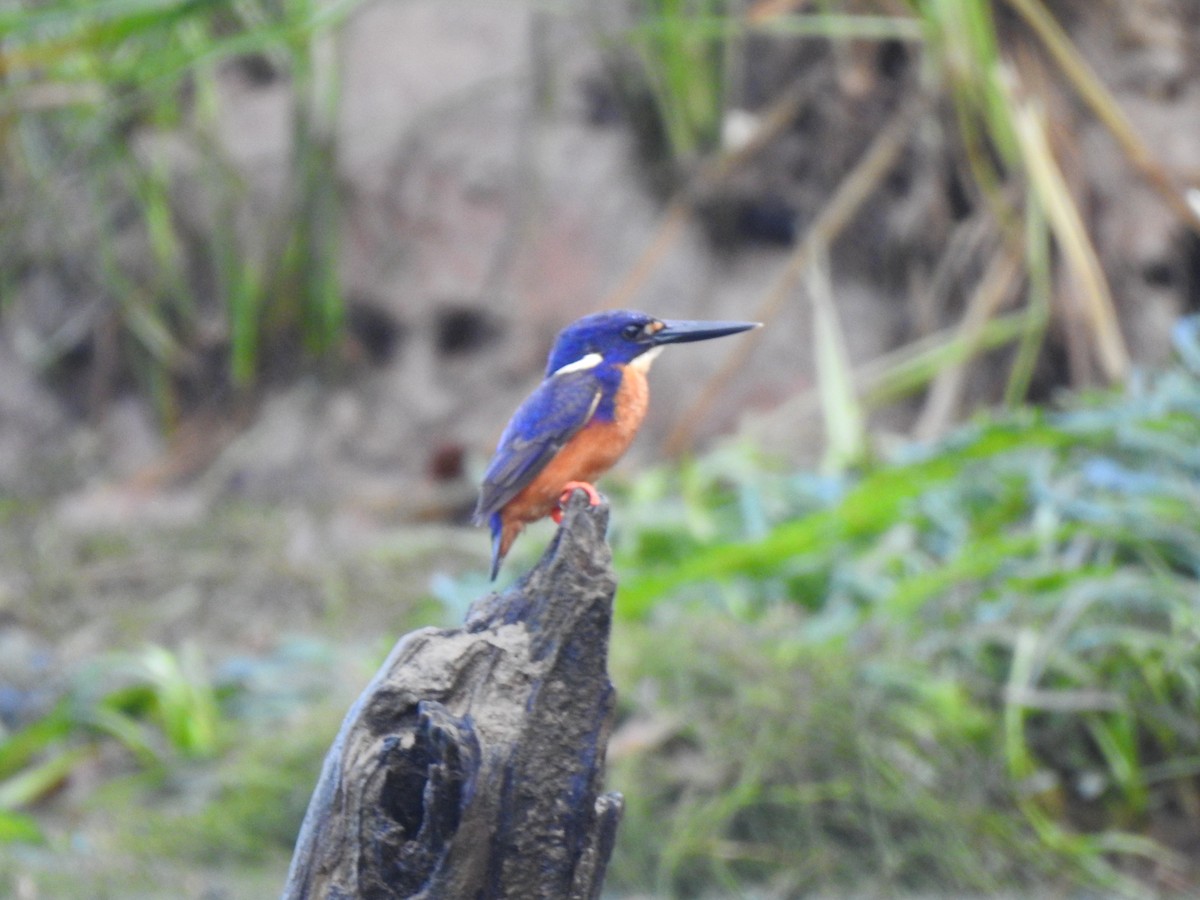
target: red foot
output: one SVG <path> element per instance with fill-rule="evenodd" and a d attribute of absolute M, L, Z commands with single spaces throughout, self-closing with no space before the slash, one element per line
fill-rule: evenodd
<path fill-rule="evenodd" d="M 570 481 L 565 484 L 559 499 L 559 506 L 549 513 L 555 523 L 561 524 L 563 513 L 562 506 L 566 504 L 575 490 L 581 490 L 586 493 L 592 506 L 600 505 L 602 499 L 594 486 L 589 483 L 580 481 Z"/>

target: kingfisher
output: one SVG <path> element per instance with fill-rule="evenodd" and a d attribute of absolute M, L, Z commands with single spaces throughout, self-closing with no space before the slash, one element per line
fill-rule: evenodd
<path fill-rule="evenodd" d="M 562 505 L 577 488 L 586 492 L 593 506 L 601 501 L 591 482 L 614 465 L 630 445 L 646 414 L 648 403 L 647 371 L 665 345 L 706 340 L 746 331 L 761 326 L 756 322 L 667 320 L 630 310 L 611 310 L 586 316 L 563 328 L 550 351 L 543 381 L 517 410 L 503 432 L 482 481 L 473 521 L 490 526 L 492 541 L 491 579 L 495 579 L 503 559 L 525 526 L 548 515 L 561 523 Z"/>

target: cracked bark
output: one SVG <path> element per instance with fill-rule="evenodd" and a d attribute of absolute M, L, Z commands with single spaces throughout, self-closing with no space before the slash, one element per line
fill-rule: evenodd
<path fill-rule="evenodd" d="M 477 599 L 461 629 L 423 629 L 404 636 L 348 713 L 327 757 L 300 832 L 283 900 L 319 898 L 598 898 L 622 809 L 620 794 L 602 792 L 606 745 L 612 723 L 615 695 L 606 668 L 615 580 L 605 536 L 608 506 L 591 507 L 581 491 L 569 501 L 561 529 L 538 565 L 513 588 Z"/>

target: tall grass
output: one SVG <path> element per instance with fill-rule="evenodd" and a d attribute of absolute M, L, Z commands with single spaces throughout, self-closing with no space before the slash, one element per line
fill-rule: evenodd
<path fill-rule="evenodd" d="M 855 476 L 770 475 L 735 450 L 692 465 L 679 482 L 665 474 L 649 479 L 621 503 L 628 526 L 616 536 L 622 580 L 617 603 L 632 650 L 617 658 L 623 683 L 639 685 L 629 714 L 658 722 L 652 750 L 616 752 L 631 803 L 634 867 L 687 896 L 690 880 L 752 878 L 827 889 L 875 877 L 889 890 L 991 890 L 1034 882 L 1093 887 L 1127 897 L 1192 885 L 1186 837 L 1200 832 L 1196 787 L 1200 766 L 1200 618 L 1195 607 L 1200 585 L 1200 370 L 1185 366 L 1135 382 L 1124 394 L 1084 396 L 1062 412 L 1026 411 L 973 423 L 933 447 L 915 449 Z M 639 830 L 666 821 L 667 849 L 656 856 L 637 850 Z M 1182 360 L 1200 359 L 1196 322 L 1183 322 L 1177 332 Z M 671 764 L 693 774 L 672 781 Z"/>
<path fill-rule="evenodd" d="M 769 41 L 819 49 L 827 43 L 899 42 L 920 59 L 920 76 L 906 80 L 905 91 L 930 95 L 923 112 L 923 135 L 947 134 L 946 146 L 931 151 L 965 163 L 973 212 L 961 230 L 979 229 L 971 270 L 982 273 L 960 291 L 967 299 L 959 322 L 936 322 L 943 330 L 922 335 L 913 345 L 870 364 L 860 373 L 832 370 L 828 358 L 820 376 L 823 391 L 831 381 L 855 383 L 855 407 L 869 408 L 929 389 L 920 432 L 939 434 L 960 410 L 966 369 L 990 351 L 1011 346 L 1004 400 L 1013 405 L 1027 396 L 1052 320 L 1062 321 L 1073 336 L 1066 350 L 1073 385 L 1118 382 L 1129 374 L 1129 352 L 1115 310 L 1115 301 L 1064 160 L 1074 152 L 1069 135 L 1048 125 L 1074 94 L 1114 136 L 1132 169 L 1142 174 L 1183 222 L 1200 227 L 1183 196 L 1042 0 L 909 0 L 905 4 L 825 2 L 777 3 L 765 0 L 740 10 L 646 4 L 628 39 L 640 52 L 645 81 L 654 86 L 663 84 L 662 71 L 686 72 L 697 94 L 711 99 L 709 118 L 726 122 L 741 99 L 739 79 L 751 63 L 747 50 Z M 678 206 L 718 192 L 809 105 L 845 103 L 836 96 L 796 97 L 796 85 L 781 84 L 758 107 L 759 129 L 748 146 L 690 142 L 686 153 L 673 149 L 684 181 L 662 231 L 677 236 Z M 663 131 L 685 117 L 688 87 L 651 90 Z M 818 234 L 826 219 L 822 211 L 795 239 L 799 249 L 818 238 L 835 252 L 838 232 Z M 774 289 L 747 313 L 769 320 L 780 307 Z M 700 412 L 694 406 L 682 414 L 671 449 L 685 449 L 687 423 Z M 688 41 L 709 50 L 681 65 L 679 48 Z M 780 279 L 792 298 L 798 278 L 787 263 Z M 870 192 L 882 185 L 895 160 L 874 174 Z M 650 253 L 632 272 L 644 280 Z M 829 207 L 838 202 L 839 186 L 829 185 Z M 625 284 L 619 298 L 622 303 L 637 286 Z M 812 267 L 815 256 L 803 254 L 802 268 Z M 830 432 L 840 432 L 844 423 L 828 420 Z M 715 385 L 731 373 L 728 365 L 713 380 Z M 953 260 L 953 234 L 943 263 Z M 848 407 L 822 405 L 827 415 Z M 696 147 L 706 154 L 697 165 Z"/>
<path fill-rule="evenodd" d="M 9 734 L 0 727 L 0 841 L 39 841 L 43 836 L 35 820 L 22 811 L 49 797 L 81 769 L 95 762 L 105 738 L 120 745 L 142 766 L 160 770 L 172 755 L 199 760 L 213 756 L 220 746 L 220 714 L 216 691 L 195 646 L 188 646 L 179 655 L 159 646 L 149 646 L 139 653 L 105 660 L 80 677 L 71 694 L 60 701 L 49 714 Z"/>
<path fill-rule="evenodd" d="M 314 40 L 349 5 L 300 0 L 248 0 L 234 4 L 204 0 L 24 0 L 0 12 L 0 163 L 5 173 L 0 198 L 5 207 L 2 296 L 10 298 L 32 274 L 44 274 L 69 307 L 58 328 L 25 350 L 46 370 L 81 352 L 90 359 L 93 400 L 99 400 L 130 376 L 154 396 L 165 419 L 170 422 L 187 392 L 205 388 L 204 375 L 224 366 L 228 382 L 243 387 L 252 383 L 262 366 L 265 347 L 291 334 L 311 353 L 322 354 L 335 345 L 341 322 L 341 296 L 338 288 L 334 180 L 330 177 L 329 88 L 314 75 Z M 238 63 L 287 82 L 292 96 L 292 156 L 284 161 L 286 190 L 278 209 L 256 211 L 269 236 L 244 234 L 249 191 L 223 157 L 215 132 L 221 104 L 218 86 L 222 71 Z M 202 214 L 184 215 L 177 173 L 140 138 L 171 133 L 198 150 Z"/>
<path fill-rule="evenodd" d="M 702 24 L 722 18 L 728 5 L 724 0 L 643 0 L 639 15 L 652 25 L 634 34 L 632 44 L 638 53 L 658 111 L 671 155 L 680 161 L 693 163 L 717 146 L 726 105 L 727 50 L 724 43 L 705 30 Z"/>

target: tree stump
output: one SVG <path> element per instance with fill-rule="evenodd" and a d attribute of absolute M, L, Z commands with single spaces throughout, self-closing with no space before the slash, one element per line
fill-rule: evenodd
<path fill-rule="evenodd" d="M 623 805 L 619 793 L 601 793 L 607 740 L 612 727 L 615 693 L 607 673 L 607 652 L 616 582 L 606 541 L 608 506 L 591 507 L 579 490 L 568 503 L 561 529 L 538 565 L 513 588 L 475 601 L 462 629 L 423 629 L 404 636 L 349 712 L 329 752 L 301 828 L 283 899 L 325 898 L 598 898 Z"/>

